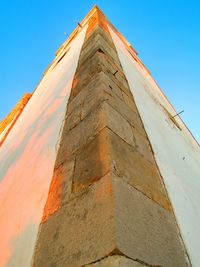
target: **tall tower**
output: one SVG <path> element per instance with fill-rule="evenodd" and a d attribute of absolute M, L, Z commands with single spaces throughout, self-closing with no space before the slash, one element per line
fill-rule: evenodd
<path fill-rule="evenodd" d="M 200 202 L 200 151 L 199 146 L 186 127 L 175 111 L 138 57 L 136 52 L 126 40 L 106 18 L 104 14 L 95 6 L 56 53 L 55 59 L 45 72 L 43 78 L 32 95 L 26 95 L 4 121 L 0 124 L 0 231 L 1 235 L 0 248 L 0 267 L 137 267 L 148 266 L 179 267 L 200 266 L 199 252 L 200 242 L 200 212 L 198 206 Z"/>

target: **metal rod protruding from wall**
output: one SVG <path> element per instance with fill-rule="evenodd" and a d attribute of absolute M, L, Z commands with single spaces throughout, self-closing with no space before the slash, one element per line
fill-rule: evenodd
<path fill-rule="evenodd" d="M 175 115 L 170 118 L 174 118 L 184 112 L 184 110 L 181 111 Z"/>
<path fill-rule="evenodd" d="M 118 70 L 117 70 L 113 73 L 114 77 L 118 72 Z"/>

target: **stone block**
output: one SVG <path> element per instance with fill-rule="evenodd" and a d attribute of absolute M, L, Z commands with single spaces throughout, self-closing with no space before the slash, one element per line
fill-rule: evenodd
<path fill-rule="evenodd" d="M 85 267 L 142 267 L 142 266 L 144 267 L 144 265 L 136 261 L 134 261 L 130 259 L 123 256 L 115 255 L 111 256 L 109 256 L 104 259 L 101 260 L 95 263 L 90 264 Z"/>
<path fill-rule="evenodd" d="M 115 204 L 115 219 L 116 227 L 117 247 L 121 253 L 133 259 L 136 259 L 147 266 L 159 266 L 170 267 L 174 266 L 179 267 L 189 267 L 190 265 L 186 256 L 182 242 L 178 232 L 173 213 L 166 210 L 126 183 L 124 181 L 117 178 L 113 178 L 113 188 Z"/>
<path fill-rule="evenodd" d="M 106 177 L 80 195 L 66 204 L 44 223 L 40 226 L 40 233 L 35 251 L 33 267 L 44 266 L 49 266 L 59 267 L 63 266 L 72 267 L 78 267 L 83 266 L 103 257 L 112 252 L 115 247 L 116 242 L 114 216 L 113 198 L 112 189 L 112 180 L 108 177 Z"/>
<path fill-rule="evenodd" d="M 132 130 L 130 124 L 114 109 L 107 103 L 103 101 L 84 118 L 81 122 L 77 124 L 77 126 L 69 130 L 67 120 L 63 128 L 62 138 L 61 139 L 62 149 L 58 151 L 58 159 L 57 164 L 60 164 L 78 150 L 79 150 L 96 137 L 96 136 L 103 128 L 108 127 L 122 138 L 129 144 L 134 146 L 134 142 Z"/>
<path fill-rule="evenodd" d="M 112 161 L 114 161 L 116 173 L 125 180 L 131 185 L 156 202 L 165 208 L 170 209 L 171 207 L 163 185 L 162 178 L 159 173 L 156 165 L 151 163 L 138 152 L 135 147 L 131 146 L 125 142 L 115 134 L 111 131 L 107 131 L 106 135 L 108 135 L 110 148 L 109 149 L 110 153 L 112 153 Z"/>
<path fill-rule="evenodd" d="M 46 220 L 60 209 L 62 205 L 70 199 L 72 190 L 72 185 L 74 169 L 75 158 L 70 158 L 72 159 L 68 159 L 64 162 L 54 169 L 53 176 L 49 190 L 48 197 L 44 209 L 42 221 L 46 221 Z"/>
<path fill-rule="evenodd" d="M 103 121 L 99 111 L 101 107 L 99 107 L 92 114 L 92 112 L 83 120 L 75 127 L 69 131 L 67 123 L 65 123 L 64 128 L 63 126 L 61 141 L 62 145 L 62 149 L 59 149 L 58 154 L 58 159 L 56 163 L 58 166 L 78 150 L 85 146 L 87 143 L 94 139 L 97 134 L 101 129 L 105 127 L 105 121 Z"/>
<path fill-rule="evenodd" d="M 167 211 L 158 205 L 153 201 L 118 177 L 113 174 L 104 177 L 86 189 L 81 193 L 64 205 L 54 214 L 48 218 L 48 220 L 41 224 L 34 256 L 33 267 L 44 266 L 50 266 L 57 267 L 64 266 L 71 267 L 90 266 L 105 267 L 110 266 L 137 267 L 141 266 L 189 267 L 177 230 L 172 212 Z M 115 254 L 116 256 L 104 257 Z"/>
<path fill-rule="evenodd" d="M 99 73 L 103 70 L 103 66 L 101 62 L 101 53 L 100 53 L 97 51 L 93 56 L 89 58 L 85 64 L 79 64 L 75 75 L 74 77 L 73 84 L 70 97 L 70 101 L 79 94 L 81 90 L 87 86 L 87 85 L 95 75 Z"/>
<path fill-rule="evenodd" d="M 123 73 L 123 72 L 118 71 L 116 74 L 117 69 L 118 70 L 117 68 L 113 66 L 113 68 L 105 68 L 106 72 L 106 73 L 112 81 L 118 85 L 122 91 L 126 92 L 127 94 L 131 94 L 127 82 Z M 109 61 L 108 64 L 110 64 Z"/>
<path fill-rule="evenodd" d="M 64 166 L 62 170 L 62 174 L 64 177 L 62 185 L 62 195 L 61 202 L 62 200 L 62 205 L 69 201 L 69 200 L 71 196 L 72 191 L 72 187 L 74 172 L 75 162 L 75 158 L 73 157 L 64 162 Z"/>
<path fill-rule="evenodd" d="M 119 98 L 121 97 L 116 97 L 116 95 L 119 96 L 121 92 L 118 86 L 102 71 L 89 80 L 87 85 L 81 89 L 80 93 L 74 98 L 71 100 L 68 106 L 69 111 L 67 112 L 71 113 L 73 109 L 79 105 L 84 105 L 84 109 L 82 113 L 82 118 L 88 113 L 87 111 L 91 110 L 91 106 L 95 103 L 95 105 L 102 100 L 107 100 L 111 106 L 119 112 L 128 122 L 142 134 L 146 136 L 143 125 L 137 111 L 136 106 L 135 107 L 135 111 L 128 106 L 124 101 Z M 89 99 L 93 99 L 92 103 L 90 103 Z"/>
<path fill-rule="evenodd" d="M 167 209 L 170 209 L 170 205 L 160 176 L 157 170 L 156 165 L 151 163 L 147 160 L 132 146 L 123 140 L 120 136 L 116 134 L 108 128 L 104 128 L 94 140 L 93 140 L 77 154 L 75 167 L 73 189 L 76 192 L 88 186 L 109 172 L 113 171 L 135 188 Z"/>
<path fill-rule="evenodd" d="M 123 74 L 115 64 L 104 54 L 98 51 L 91 57 L 89 58 L 88 59 L 85 64 L 81 64 L 78 68 L 74 78 L 73 86 L 70 99 L 74 98 L 90 81 L 94 76 L 102 71 L 115 83 L 116 83 L 119 88 L 126 91 L 130 94 L 130 91 L 128 87 L 127 82 L 124 78 Z M 115 70 L 119 70 L 119 71 L 116 75 L 112 75 L 117 71 Z"/>
<path fill-rule="evenodd" d="M 149 142 L 148 137 L 141 134 L 136 128 L 132 128 L 133 132 L 135 147 L 138 152 L 146 159 L 153 164 L 155 164 L 155 162 L 154 155 Z"/>
<path fill-rule="evenodd" d="M 71 112 L 67 111 L 65 122 L 66 125 L 65 130 L 72 130 L 81 120 L 81 115 L 82 105 L 80 104 L 81 105 L 77 105 Z"/>
<path fill-rule="evenodd" d="M 100 133 L 100 134 L 78 153 L 76 157 L 76 161 L 74 174 L 73 187 L 73 192 L 78 192 L 81 190 L 83 190 L 93 183 L 95 182 L 112 170 L 112 156 L 109 150 L 109 141 L 106 135 Z"/>
<path fill-rule="evenodd" d="M 88 84 L 83 87 L 82 88 L 77 96 L 69 100 L 67 110 L 67 115 L 69 112 L 69 114 L 77 107 L 84 104 L 82 103 L 85 101 L 86 101 L 90 94 L 95 94 L 97 97 L 99 93 L 100 94 L 99 88 L 102 88 L 103 81 L 102 80 L 103 76 L 102 75 L 103 72 L 100 72 L 92 77 L 88 82 Z M 97 95 L 96 92 L 96 91 L 98 91 Z"/>
<path fill-rule="evenodd" d="M 117 53 L 113 44 L 112 45 L 105 40 L 102 35 L 98 34 L 88 42 L 87 40 L 87 44 L 82 48 L 81 58 L 80 59 L 80 64 L 82 64 L 90 57 L 94 55 L 97 51 L 101 51 L 110 58 L 111 61 L 115 64 L 121 69 L 121 67 Z"/>
<path fill-rule="evenodd" d="M 88 107 L 91 106 L 89 99 L 94 98 L 93 103 L 94 101 L 98 103 L 101 96 L 104 96 L 104 99 L 107 100 L 109 99 L 108 96 L 115 98 L 116 99 L 112 101 L 119 101 L 116 97 L 117 96 L 121 99 L 122 103 L 124 102 L 120 88 L 107 77 L 103 71 L 93 76 L 83 88 L 81 89 L 79 94 L 75 97 L 71 99 L 70 100 L 68 104 L 67 115 L 72 113 L 73 110 L 79 106 L 83 106 L 83 103 L 86 109 L 86 104 Z M 119 103 L 118 102 L 115 104 L 117 105 Z"/>
<path fill-rule="evenodd" d="M 124 99 L 122 95 L 122 91 L 120 87 L 114 82 L 112 82 L 114 81 L 107 76 L 109 75 L 106 75 L 103 71 L 102 73 L 102 79 L 105 84 L 107 87 L 107 88 L 111 89 L 111 91 L 115 94 L 124 102 Z"/>
<path fill-rule="evenodd" d="M 111 97 L 115 97 L 114 96 L 111 90 L 112 89 L 107 88 L 105 84 L 100 80 L 99 81 L 97 80 L 96 86 L 90 89 L 85 90 L 85 96 L 83 102 L 81 113 L 81 119 L 83 119 L 91 112 L 92 112 L 100 105 Z"/>
<path fill-rule="evenodd" d="M 135 145 L 133 137 L 133 132 L 131 132 L 131 127 L 127 120 L 123 118 L 123 116 L 109 105 L 107 102 L 104 102 L 102 106 L 103 110 L 103 114 L 106 125 L 109 129 L 121 138 L 128 144 L 134 147 Z"/>
<path fill-rule="evenodd" d="M 115 46 L 114 45 L 111 35 L 109 33 L 102 29 L 102 27 L 98 26 L 96 26 L 91 33 L 90 36 L 88 36 L 83 45 L 83 49 L 88 45 L 86 44 L 93 42 L 94 38 L 98 35 L 101 35 L 104 40 L 111 46 Z"/>
<path fill-rule="evenodd" d="M 136 109 L 135 112 L 131 109 L 130 108 L 126 103 L 122 101 L 118 98 L 109 98 L 108 103 L 123 116 L 138 132 L 145 137 L 146 135 L 143 125 L 143 124 L 137 111 Z"/>
<path fill-rule="evenodd" d="M 137 108 L 135 102 L 133 98 L 134 97 L 129 94 L 128 96 L 126 93 L 122 92 L 123 96 L 123 98 L 125 102 L 129 107 L 130 108 L 135 112 L 137 111 Z"/>
<path fill-rule="evenodd" d="M 107 22 L 104 15 L 103 14 L 98 8 L 95 13 L 92 16 L 90 22 L 89 20 L 88 30 L 87 28 L 86 38 L 90 35 L 97 26 L 100 26 L 104 31 L 109 33 L 110 34 L 107 26 Z"/>

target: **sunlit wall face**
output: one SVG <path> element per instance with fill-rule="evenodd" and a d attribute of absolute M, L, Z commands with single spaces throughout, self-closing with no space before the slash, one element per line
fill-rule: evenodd
<path fill-rule="evenodd" d="M 67 48 L 67 53 L 54 68 L 50 68 L 45 75 L 22 113 L 10 132 L 0 149 L 0 234 L 1 238 L 0 247 L 0 267 L 10 266 L 15 266 L 25 267 L 30 266 L 38 231 L 52 178 L 55 160 L 60 139 L 60 134 L 62 127 L 73 79 L 78 62 L 80 51 L 83 44 L 87 26 L 85 26 L 71 42 Z"/>
<path fill-rule="evenodd" d="M 87 25 L 79 32 L 66 49 L 67 52 L 57 65 L 49 69 L 42 80 L 19 118 L 0 148 L 0 234 L 1 238 L 0 247 L 0 267 L 13 267 L 17 266 L 24 267 L 31 266 L 31 261 L 33 254 L 38 232 L 52 179 L 55 162 L 68 100 L 81 49 L 86 33 Z M 194 267 L 200 267 L 200 261 L 198 256 L 200 229 L 200 216 L 198 204 L 200 203 L 200 175 L 199 171 L 200 161 L 200 149 L 181 120 L 177 118 L 181 131 L 173 123 L 169 118 L 169 114 L 174 114 L 174 110 L 162 93 L 142 63 L 134 59 L 124 41 L 110 26 L 110 32 L 116 47 L 121 63 L 153 149 L 159 169 L 170 197 L 183 238 Z"/>
<path fill-rule="evenodd" d="M 200 266 L 199 250 L 200 246 L 200 213 L 199 209 L 200 197 L 200 148 L 180 118 L 176 117 L 176 124 L 170 119 L 170 115 L 176 114 L 176 112 L 161 91 L 146 69 L 139 60 L 135 60 L 131 54 L 128 47 L 111 27 L 109 27 L 110 32 L 116 47 L 123 69 L 138 109 L 146 131 L 154 152 L 156 160 L 171 201 L 182 236 L 191 260 L 192 266 L 196 267 Z"/>

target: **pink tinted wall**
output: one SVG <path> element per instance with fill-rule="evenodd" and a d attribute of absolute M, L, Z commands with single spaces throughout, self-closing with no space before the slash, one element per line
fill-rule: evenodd
<path fill-rule="evenodd" d="M 55 160 L 59 143 L 62 126 L 66 111 L 67 104 L 82 45 L 84 40 L 87 26 L 85 26 L 70 43 L 66 49 L 67 53 L 56 66 L 52 65 L 45 75 L 16 123 L 0 148 L 0 267 L 26 267 L 30 266 L 38 231 L 52 178 Z"/>

